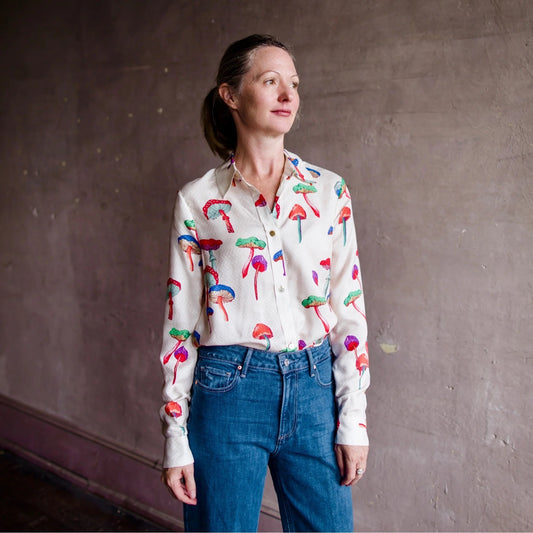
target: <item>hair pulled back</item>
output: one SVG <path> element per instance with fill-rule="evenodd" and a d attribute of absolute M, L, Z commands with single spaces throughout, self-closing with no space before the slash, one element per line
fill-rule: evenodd
<path fill-rule="evenodd" d="M 235 150 L 237 142 L 237 133 L 234 121 L 229 108 L 219 95 L 219 87 L 226 82 L 235 92 L 239 90 L 243 77 L 250 69 L 253 52 L 259 48 L 267 46 L 272 46 L 280 48 L 290 53 L 287 47 L 270 35 L 253 34 L 231 44 L 226 50 L 220 61 L 215 87 L 209 91 L 203 102 L 201 117 L 204 135 L 208 144 L 212 151 L 224 160 L 228 159 Z"/>

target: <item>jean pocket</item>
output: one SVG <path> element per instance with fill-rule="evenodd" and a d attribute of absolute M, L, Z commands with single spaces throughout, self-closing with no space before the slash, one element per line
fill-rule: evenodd
<path fill-rule="evenodd" d="M 226 362 L 214 360 L 204 360 L 200 359 L 197 364 L 195 371 L 195 385 L 206 391 L 213 392 L 226 392 L 232 389 L 235 385 L 238 379 L 238 367 L 234 364 Z"/>
<path fill-rule="evenodd" d="M 321 386 L 326 388 L 330 388 L 333 384 L 333 379 L 332 364 L 331 357 L 328 357 L 315 364 L 315 374 L 317 383 Z"/>

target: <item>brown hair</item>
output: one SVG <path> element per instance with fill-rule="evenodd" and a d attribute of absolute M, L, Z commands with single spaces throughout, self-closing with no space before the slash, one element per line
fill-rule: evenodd
<path fill-rule="evenodd" d="M 235 151 L 237 140 L 237 133 L 233 118 L 228 107 L 219 95 L 218 88 L 225 83 L 238 92 L 243 77 L 250 69 L 251 58 L 255 50 L 261 47 L 270 46 L 278 47 L 290 53 L 289 49 L 283 44 L 270 35 L 253 34 L 231 44 L 226 50 L 220 61 L 215 87 L 205 97 L 202 108 L 201 117 L 204 135 L 211 150 L 225 161 Z"/>

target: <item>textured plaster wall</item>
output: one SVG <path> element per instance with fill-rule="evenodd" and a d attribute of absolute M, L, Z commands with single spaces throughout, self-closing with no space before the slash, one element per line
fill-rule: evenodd
<path fill-rule="evenodd" d="M 372 386 L 369 392 L 370 464 L 364 480 L 354 489 L 357 530 L 530 530 L 533 526 L 533 430 L 531 426 L 533 352 L 533 60 L 533 2 L 526 0 L 486 0 L 248 1 L 8 1 L 2 3 L 0 115 L 1 126 L 0 165 L 0 393 L 147 457 L 160 458 L 158 355 L 166 275 L 169 220 L 176 188 L 217 163 L 201 139 L 198 116 L 202 97 L 211 86 L 219 57 L 228 43 L 251 32 L 271 32 L 293 45 L 301 78 L 302 115 L 299 127 L 287 138 L 287 147 L 311 161 L 342 173 L 353 191 L 370 327 Z M 274 499 L 270 486 L 265 495 L 267 503 Z"/>

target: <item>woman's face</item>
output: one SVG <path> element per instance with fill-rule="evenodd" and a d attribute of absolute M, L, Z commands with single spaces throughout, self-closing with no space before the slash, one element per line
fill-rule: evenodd
<path fill-rule="evenodd" d="M 232 93 L 230 98 L 223 98 L 230 107 L 237 127 L 238 136 L 245 135 L 262 135 L 270 137 L 278 137 L 289 131 L 295 119 L 299 106 L 298 85 L 299 81 L 295 66 L 289 54 L 281 48 L 268 46 L 259 48 L 253 53 L 251 60 L 251 68 L 243 77 L 240 88 L 236 93 Z"/>

